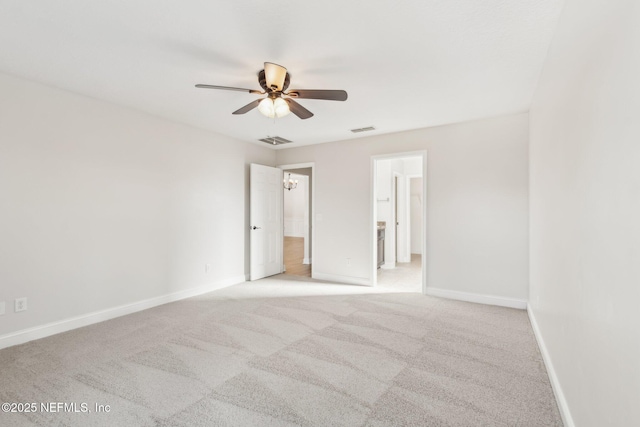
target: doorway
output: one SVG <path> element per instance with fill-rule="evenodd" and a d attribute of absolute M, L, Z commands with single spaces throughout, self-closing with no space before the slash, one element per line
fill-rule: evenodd
<path fill-rule="evenodd" d="M 282 244 L 283 252 L 283 274 L 306 277 L 312 277 L 313 217 L 313 163 L 278 166 L 284 173 L 284 181 L 286 185 L 283 189 L 283 240 Z"/>
<path fill-rule="evenodd" d="M 426 183 L 426 152 L 415 152 L 372 157 L 372 207 L 373 241 L 372 248 L 374 263 L 374 269 L 372 273 L 372 285 L 392 289 L 399 292 L 423 292 L 426 288 Z"/>

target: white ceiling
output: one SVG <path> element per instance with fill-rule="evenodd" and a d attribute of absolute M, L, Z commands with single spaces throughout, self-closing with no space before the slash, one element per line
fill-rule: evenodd
<path fill-rule="evenodd" d="M 295 142 L 287 147 L 360 137 L 527 111 L 544 61 L 563 0 L 335 0 L 315 1 L 293 0 L 182 0 L 98 1 L 76 0 L 0 0 L 0 71 L 144 111 L 172 120 L 264 145 L 256 139 L 277 135 Z M 290 89 L 345 89 L 350 96 L 346 102 L 303 100 L 298 101 L 316 115 L 303 121 L 292 114 L 276 121 L 265 118 L 256 110 L 236 117 L 230 113 L 257 98 L 247 93 L 193 88 L 198 83 L 260 89 L 256 76 L 266 60 L 288 67 L 291 77 Z M 352 134 L 349 129 L 376 126 L 375 132 Z"/>

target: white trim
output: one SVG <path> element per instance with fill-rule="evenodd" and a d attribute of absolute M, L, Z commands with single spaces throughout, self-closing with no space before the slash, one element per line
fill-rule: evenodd
<path fill-rule="evenodd" d="M 237 284 L 245 281 L 245 276 L 237 276 L 210 284 L 144 300 L 114 307 L 38 326 L 7 334 L 0 336 L 0 349 L 24 343 L 75 329 L 130 314 L 172 302 L 192 297 Z"/>
<path fill-rule="evenodd" d="M 387 227 L 385 230 L 385 249 L 387 246 L 387 240 L 390 234 L 392 235 L 390 242 L 393 247 L 389 249 L 393 257 L 389 257 L 393 260 L 393 265 L 399 262 L 398 255 L 399 251 L 398 246 L 399 241 L 398 236 L 398 228 L 399 228 L 397 215 L 398 207 L 398 192 L 399 186 L 398 182 L 403 175 L 398 172 L 392 171 L 391 176 L 392 180 L 391 187 L 391 198 L 390 202 L 391 208 L 391 227 Z M 391 231 L 389 234 L 387 230 Z M 387 258 L 385 252 L 385 259 Z"/>
<path fill-rule="evenodd" d="M 377 189 L 377 161 L 375 156 L 372 156 L 370 163 L 370 205 L 369 209 L 370 221 L 370 233 L 369 246 L 371 249 L 370 257 L 371 261 L 371 286 L 377 286 L 377 269 L 378 265 L 377 246 L 377 197 L 378 190 Z"/>
<path fill-rule="evenodd" d="M 312 258 L 303 258 L 303 264 L 311 264 L 312 262 Z"/>
<path fill-rule="evenodd" d="M 384 261 L 386 262 L 379 267 L 382 269 L 395 269 L 396 267 L 396 263 L 394 262 L 388 262 Z"/>
<path fill-rule="evenodd" d="M 420 174 L 408 174 L 404 176 L 407 178 L 407 211 L 408 212 L 407 219 L 409 226 L 409 230 L 408 234 L 409 238 L 409 244 L 408 248 L 409 262 L 411 262 L 412 256 L 414 254 L 411 249 L 412 245 L 412 232 L 410 224 L 411 224 L 411 180 L 414 179 L 419 178 L 423 180 L 423 184 L 426 179 L 423 175 L 424 173 Z M 423 221 L 424 217 L 427 217 L 423 210 L 421 213 L 421 224 Z M 421 208 L 424 208 L 425 202 L 424 204 L 421 198 L 420 203 Z M 421 189 L 420 197 L 427 193 Z M 421 248 L 423 243 L 421 238 Z M 426 231 L 422 229 L 423 233 Z M 423 171 L 425 168 L 423 165 Z M 422 251 L 421 253 L 418 255 L 422 255 Z"/>
<path fill-rule="evenodd" d="M 340 283 L 347 284 L 355 285 L 372 286 L 370 279 L 358 277 L 351 276 L 347 276 L 331 274 L 315 272 L 312 276 L 313 279 L 321 280 Z"/>
<path fill-rule="evenodd" d="M 513 298 L 504 297 L 456 291 L 437 288 L 428 287 L 425 293 L 428 295 L 450 299 L 458 300 L 489 305 L 493 305 L 519 309 L 527 309 L 527 301 Z"/>
<path fill-rule="evenodd" d="M 277 167 L 284 170 L 298 169 L 309 168 L 309 167 L 313 168 L 315 164 L 314 162 L 306 162 L 302 163 L 288 164 L 282 165 L 278 165 Z"/>
<path fill-rule="evenodd" d="M 527 310 L 531 325 L 541 353 L 552 387 L 564 426 L 569 427 L 575 427 L 575 425 L 565 396 L 555 370 L 548 350 L 544 341 L 534 314 L 531 305 L 527 303 Z"/>

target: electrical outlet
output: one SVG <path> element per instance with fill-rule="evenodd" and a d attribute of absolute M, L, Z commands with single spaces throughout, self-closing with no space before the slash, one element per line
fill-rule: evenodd
<path fill-rule="evenodd" d="M 0 303 L 0 315 L 4 315 L 5 313 L 5 302 L 3 301 L 1 302 Z"/>
<path fill-rule="evenodd" d="M 346 264 L 349 268 L 351 265 L 351 258 L 346 258 Z"/>
<path fill-rule="evenodd" d="M 211 265 L 207 263 L 206 265 L 205 263 L 205 273 L 209 273 Z"/>
<path fill-rule="evenodd" d="M 19 298 L 15 299 L 15 312 L 27 311 L 27 298 L 25 297 L 21 297 L 23 298 Z"/>

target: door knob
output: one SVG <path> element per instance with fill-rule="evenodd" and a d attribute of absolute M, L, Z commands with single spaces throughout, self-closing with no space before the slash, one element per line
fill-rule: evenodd
<path fill-rule="evenodd" d="M 261 227 L 253 226 L 249 228 L 253 229 L 251 230 L 261 229 Z"/>

